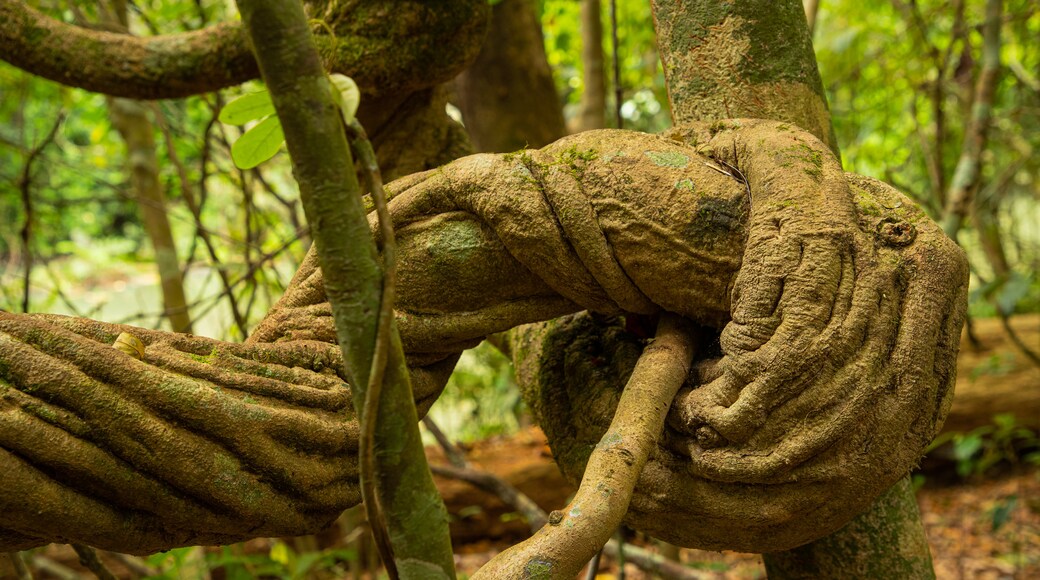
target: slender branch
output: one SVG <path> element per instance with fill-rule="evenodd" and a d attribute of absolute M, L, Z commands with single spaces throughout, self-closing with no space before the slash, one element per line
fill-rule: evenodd
<path fill-rule="evenodd" d="M 160 571 L 148 565 L 145 561 L 138 557 L 127 554 L 116 552 L 104 551 L 103 553 L 113 558 L 134 573 L 143 577 L 150 577 L 160 575 Z"/>
<path fill-rule="evenodd" d="M 452 466 L 431 465 L 431 469 L 437 476 L 463 481 L 497 497 L 507 505 L 521 514 L 528 523 L 534 534 L 548 522 L 548 514 L 529 497 L 514 486 L 494 474 L 473 469 L 460 449 L 450 441 L 431 418 L 427 416 L 422 420 L 444 450 Z M 626 556 L 638 567 L 645 571 L 657 574 L 667 580 L 693 580 L 702 578 L 702 576 L 676 562 L 637 546 L 624 546 L 615 539 L 611 539 L 604 547 L 601 553 L 605 553 L 622 562 Z"/>
<path fill-rule="evenodd" d="M 300 229 L 302 225 L 298 215 L 298 200 L 285 198 L 266 180 L 259 166 L 252 170 L 252 174 L 267 193 L 286 209 L 289 218 L 295 230 Z"/>
<path fill-rule="evenodd" d="M 681 319 L 673 315 L 664 315 L 658 326 L 656 338 L 642 353 L 622 394 L 611 425 L 589 457 L 581 486 L 568 506 L 549 515 L 549 524 L 531 538 L 499 554 L 473 576 L 474 580 L 510 577 L 521 570 L 534 574 L 533 565 L 544 578 L 573 579 L 598 550 L 606 544 L 626 513 L 638 478 L 663 429 L 665 417 L 678 390 L 687 378 L 695 347 L 692 335 Z"/>
<path fill-rule="evenodd" d="M 631 544 L 622 545 L 613 539 L 604 546 L 604 552 L 619 562 L 623 569 L 623 563 L 627 560 L 642 570 L 657 575 L 666 580 L 704 580 L 708 578 L 714 578 L 714 575 L 700 573 L 677 562 L 668 559 L 661 555 Z"/>
<path fill-rule="evenodd" d="M 998 306 L 997 311 L 1002 323 L 1004 329 L 1009 338 L 1016 347 L 1035 365 L 1040 367 L 1040 357 L 1030 349 L 1013 328 L 1010 322 L 1010 316 Z"/>
<path fill-rule="evenodd" d="M 377 348 L 380 320 L 372 318 L 383 306 L 383 277 L 338 107 L 333 103 L 331 87 L 314 46 L 301 4 L 276 0 L 239 0 L 239 7 L 265 81 L 282 125 L 308 221 L 312 226 L 317 253 L 356 409 L 364 409 Z M 395 558 L 384 563 L 392 579 L 398 567 L 406 577 L 455 578 L 446 511 L 425 461 L 414 401 L 401 342 L 395 327 L 390 323 L 390 346 L 386 355 L 386 389 L 376 416 L 365 413 L 361 421 L 379 423 L 378 481 L 376 488 L 394 539 Z"/>
<path fill-rule="evenodd" d="M 596 579 L 602 555 L 604 551 L 602 550 L 596 553 L 588 565 L 585 577 L 585 580 L 594 580 Z"/>
<path fill-rule="evenodd" d="M 456 454 L 463 465 L 451 467 L 431 465 L 431 469 L 436 475 L 466 482 L 484 491 L 495 495 L 504 503 L 521 514 L 531 527 L 532 532 L 537 532 L 548 521 L 548 514 L 529 497 L 514 486 L 493 474 L 477 470 L 472 468 L 461 451 L 447 439 L 434 422 L 427 416 L 423 421 L 442 445 L 449 457 Z M 612 539 L 603 547 L 603 552 L 621 562 L 625 557 L 642 570 L 659 575 L 666 580 L 700 580 L 705 576 L 663 556 L 634 545 L 622 545 L 616 539 Z"/>
<path fill-rule="evenodd" d="M 374 150 L 363 128 L 355 118 L 347 124 L 350 145 L 369 187 L 375 207 L 379 225 L 379 235 L 377 239 L 383 262 L 383 279 L 378 318 L 376 339 L 362 417 L 362 430 L 360 436 L 360 457 L 362 494 L 366 498 L 364 503 L 377 546 L 392 578 L 397 574 L 389 570 L 394 567 L 393 549 L 388 533 L 386 520 L 375 487 L 377 476 L 376 453 L 376 429 L 387 363 L 394 314 L 393 309 L 396 274 L 396 242 L 391 218 L 388 210 L 380 171 Z"/>
<path fill-rule="evenodd" d="M 95 550 L 91 547 L 80 544 L 70 544 L 79 557 L 80 563 L 87 568 L 100 580 L 116 580 L 114 574 L 100 561 Z"/>
<path fill-rule="evenodd" d="M 44 573 L 60 580 L 80 580 L 87 576 L 79 573 L 75 570 L 59 563 L 50 558 L 37 554 L 32 554 L 30 561 L 33 567 L 39 572 Z"/>
<path fill-rule="evenodd" d="M 309 226 L 304 226 L 294 236 L 284 242 L 277 248 L 265 254 L 252 264 L 247 272 L 238 278 L 230 282 L 229 288 L 233 290 L 246 281 L 252 278 L 258 270 L 262 269 L 267 263 L 279 256 L 299 241 L 303 237 L 309 235 L 310 230 Z M 193 309 L 209 302 L 209 305 L 197 311 L 197 317 L 202 318 L 218 305 L 220 297 L 225 295 L 223 289 L 220 293 L 197 300 L 188 306 Z M 128 323 L 144 316 L 142 315 L 135 315 L 117 322 L 122 323 Z"/>
<path fill-rule="evenodd" d="M 622 527 L 619 526 L 615 532 L 613 541 L 615 541 L 618 548 L 617 553 L 615 556 L 617 560 L 618 570 L 617 580 L 625 580 L 626 575 L 625 568 L 626 558 L 625 547 L 626 545 Z"/>
<path fill-rule="evenodd" d="M 20 234 L 24 252 L 24 270 L 22 312 L 29 312 L 30 300 L 30 285 L 33 256 L 31 247 L 32 229 L 34 216 L 31 192 L 32 186 L 32 169 L 35 162 L 50 143 L 55 139 L 58 130 L 65 117 L 64 111 L 59 111 L 54 123 L 44 138 L 28 153 L 18 182 L 25 218 Z"/>
<path fill-rule="evenodd" d="M 1001 66 L 1000 57 L 1003 0 L 986 0 L 986 18 L 983 28 L 983 44 L 982 67 L 975 88 L 970 121 L 965 133 L 961 154 L 952 179 L 942 222 L 943 229 L 951 239 L 956 239 L 971 205 L 981 174 L 982 157 L 987 145 L 989 128 L 991 124 L 993 104 Z"/>
<path fill-rule="evenodd" d="M 170 129 L 163 113 L 158 105 L 153 103 L 152 107 L 156 121 L 163 136 L 168 157 L 176 169 L 181 188 L 181 194 L 195 221 L 197 235 L 201 238 L 210 256 L 211 262 L 220 279 L 231 310 L 235 324 L 244 339 L 248 336 L 248 327 L 246 321 L 241 312 L 226 271 L 216 252 L 209 232 L 204 226 L 202 221 L 201 210 L 191 186 L 191 181 L 184 166 L 177 153 Z"/>
<path fill-rule="evenodd" d="M 524 517 L 531 529 L 532 533 L 536 532 L 548 522 L 548 515 L 534 501 L 504 480 L 489 473 L 483 472 L 466 467 L 431 465 L 431 471 L 436 475 L 466 482 L 497 497 Z"/>
<path fill-rule="evenodd" d="M 444 451 L 449 462 L 456 468 L 464 468 L 468 467 L 468 463 L 463 452 L 456 445 L 451 442 L 429 415 L 422 419 L 423 424 L 430 432 L 438 442 Z"/>

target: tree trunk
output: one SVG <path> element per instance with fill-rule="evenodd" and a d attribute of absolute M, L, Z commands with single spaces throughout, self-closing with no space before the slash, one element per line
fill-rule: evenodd
<path fill-rule="evenodd" d="M 970 208 L 981 177 L 981 168 L 991 122 L 995 94 L 1001 68 L 1000 60 L 1001 30 L 1003 23 L 1003 0 L 987 0 L 983 30 L 983 41 L 982 64 L 974 91 L 971 112 L 965 132 L 961 153 L 951 181 L 942 220 L 943 228 L 952 239 L 956 239 Z"/>
<path fill-rule="evenodd" d="M 817 136 L 839 154 L 802 4 L 799 0 L 776 1 L 742 0 L 725 4 L 707 1 L 652 0 L 659 48 L 665 69 L 674 122 L 721 119 L 746 116 L 794 122 Z M 907 548 L 893 540 L 923 537 L 923 527 L 908 478 L 904 480 L 846 527 L 825 538 L 789 552 L 765 554 L 766 568 L 807 574 L 811 571 L 797 566 L 810 553 L 826 553 L 833 545 L 853 546 L 865 539 L 847 568 L 840 568 L 840 560 L 834 564 L 833 577 L 856 577 L 857 570 L 915 570 L 914 576 L 871 576 L 880 577 L 934 578 L 927 541 L 920 541 Z M 862 533 L 880 525 L 894 531 L 886 536 Z"/>
<path fill-rule="evenodd" d="M 769 580 L 808 580 L 825 578 L 888 579 L 918 580 L 935 577 L 927 539 L 923 527 L 919 523 L 919 512 L 912 486 L 908 478 L 904 478 L 875 501 L 873 507 L 834 534 L 792 550 L 763 555 Z M 916 521 L 918 525 L 906 525 Z"/>
<path fill-rule="evenodd" d="M 539 148 L 566 134 L 562 111 L 546 56 L 541 28 L 531 0 L 504 0 L 493 6 L 488 36 L 475 62 L 455 80 L 458 102 L 466 126 L 476 150 L 482 152 L 509 152 L 527 147 Z"/>
<path fill-rule="evenodd" d="M 167 212 L 165 196 L 159 178 L 159 170 L 154 135 L 154 129 L 148 117 L 147 109 L 141 102 L 120 98 L 108 98 L 111 121 L 127 145 L 127 157 L 130 168 L 130 183 L 142 217 L 145 230 L 152 244 L 160 277 L 164 308 L 164 312 L 174 332 L 192 333 L 192 326 L 185 295 L 180 266 Z"/>
<path fill-rule="evenodd" d="M 828 108 L 801 2 L 794 0 L 738 0 L 733 2 L 652 0 L 659 50 L 664 67 L 673 119 L 676 125 L 692 121 L 749 117 L 791 122 L 812 133 L 838 153 Z"/>
<path fill-rule="evenodd" d="M 604 65 L 603 32 L 600 0 L 582 0 L 581 13 L 582 55 L 584 88 L 582 93 L 581 110 L 578 127 L 579 131 L 606 128 L 606 81 Z"/>

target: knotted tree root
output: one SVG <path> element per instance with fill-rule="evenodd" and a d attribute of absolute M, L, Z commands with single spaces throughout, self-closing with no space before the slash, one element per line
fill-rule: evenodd
<path fill-rule="evenodd" d="M 397 319 L 422 413 L 436 399 L 459 352 L 494 332 L 583 310 L 609 316 L 675 313 L 720 333 L 716 352 L 700 360 L 674 406 L 664 440 L 644 470 L 627 521 L 674 544 L 766 551 L 789 547 L 835 530 L 911 467 L 938 428 L 949 406 L 956 348 L 965 305 L 967 269 L 962 253 L 909 201 L 878 182 L 844 174 L 825 146 L 810 135 L 783 124 L 744 120 L 685 128 L 665 137 L 611 130 L 577 134 L 537 151 L 474 156 L 396 181 L 387 187 L 399 248 Z M 0 552 L 61 540 L 132 552 L 313 531 L 357 501 L 355 422 L 332 343 L 336 335 L 313 254 L 297 273 L 288 291 L 244 346 L 62 317 L 0 315 L 0 469 L 16 476 L 0 487 Z M 526 333 L 513 347 L 521 378 L 565 472 L 575 478 L 612 415 L 618 386 L 628 377 L 623 351 L 637 357 L 641 345 L 626 339 L 603 343 L 599 353 L 585 353 L 543 331 Z M 146 344 L 144 361 L 110 347 L 119 332 L 131 332 Z M 563 333 L 586 345 L 589 335 Z"/>

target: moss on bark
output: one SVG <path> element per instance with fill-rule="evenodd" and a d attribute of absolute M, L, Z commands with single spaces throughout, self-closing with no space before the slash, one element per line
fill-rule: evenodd
<path fill-rule="evenodd" d="M 837 152 L 837 147 L 802 5 L 799 0 L 717 2 L 709 0 L 653 0 L 654 18 L 674 121 L 678 124 L 705 120 L 748 117 L 788 121 L 814 134 Z"/>
<path fill-rule="evenodd" d="M 822 578 L 855 578 L 874 580 L 894 579 L 923 580 L 935 578 L 927 541 L 922 526 L 905 526 L 902 522 L 919 520 L 918 508 L 909 478 L 904 478 L 881 496 L 871 510 L 857 516 L 837 533 L 800 547 L 784 552 L 766 555 L 765 561 L 768 577 L 773 580 L 806 580 Z"/>
<path fill-rule="evenodd" d="M 0 58 L 20 68 L 63 84 L 115 96 L 143 99 L 174 98 L 218 90 L 258 77 L 259 72 L 241 23 L 222 23 L 196 32 L 152 37 L 140 37 L 86 29 L 57 21 L 17 0 L 0 0 L 0 42 L 5 48 Z M 476 56 L 486 30 L 487 3 L 483 0 L 416 2 L 411 0 L 346 2 L 310 2 L 313 15 L 327 20 L 336 38 L 325 35 L 323 26 L 316 29 L 328 70 L 352 76 L 366 94 L 403 95 L 450 80 Z"/>

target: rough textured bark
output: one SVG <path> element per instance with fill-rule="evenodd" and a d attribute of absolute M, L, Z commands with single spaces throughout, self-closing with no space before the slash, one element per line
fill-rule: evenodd
<path fill-rule="evenodd" d="M 592 130 L 606 127 L 606 81 L 604 65 L 603 32 L 601 13 L 601 4 L 599 0 L 582 0 L 581 13 L 582 55 L 584 88 L 582 94 L 579 130 Z"/>
<path fill-rule="evenodd" d="M 153 248 L 160 278 L 164 311 L 174 332 L 192 333 L 192 325 L 184 289 L 180 266 L 167 212 L 165 194 L 159 179 L 159 169 L 154 136 L 154 128 L 148 116 L 147 109 L 142 103 L 128 99 L 110 98 L 108 104 L 111 121 L 126 144 L 131 187 L 139 209 L 144 227 Z"/>
<path fill-rule="evenodd" d="M 547 63 L 540 23 L 530 0 L 504 0 L 494 5 L 487 39 L 474 63 L 456 79 L 457 102 L 476 150 L 484 152 L 506 152 L 528 147 L 536 148 L 544 146 L 565 134 L 564 122 L 551 71 Z"/>
<path fill-rule="evenodd" d="M 675 119 L 694 118 L 705 121 L 730 116 L 733 107 L 753 109 L 748 115 L 795 122 L 826 142 L 837 152 L 827 107 L 801 3 L 796 0 L 765 2 L 753 0 L 723 4 L 696 1 L 680 3 L 670 0 L 654 0 L 655 21 Z M 921 525 L 917 511 L 885 512 L 879 503 L 860 518 L 880 518 L 897 515 L 906 516 L 889 524 L 905 527 L 907 536 L 919 532 Z M 895 561 L 899 553 L 891 546 L 865 543 L 861 557 Z M 833 540 L 838 541 L 846 532 L 842 529 Z M 910 488 L 904 485 L 900 489 L 907 493 Z M 775 556 L 766 554 L 767 562 Z"/>
<path fill-rule="evenodd" d="M 435 168 L 473 152 L 466 130 L 445 113 L 448 91 L 447 84 L 421 90 L 393 99 L 364 99 L 359 110 L 359 119 L 366 128 L 375 149 L 384 179 L 391 180 L 410 174 Z"/>
<path fill-rule="evenodd" d="M 362 487 L 366 507 L 376 501 L 381 510 L 368 509 L 370 514 L 381 512 L 387 521 L 371 521 L 373 526 L 385 525 L 391 538 L 383 553 L 385 566 L 395 578 L 397 570 L 406 578 L 455 578 L 446 511 L 426 464 L 413 397 L 400 339 L 393 325 L 380 319 L 381 300 L 392 300 L 392 293 L 384 293 L 389 265 L 380 263 L 366 217 L 340 113 L 332 98 L 331 87 L 312 41 L 301 4 L 276 0 L 240 0 L 239 6 L 261 70 L 281 122 L 321 267 L 325 273 L 324 286 L 331 308 L 337 336 L 352 388 L 355 409 L 365 409 L 363 422 L 376 444 L 375 471 L 362 471 L 362 477 L 377 477 L 373 485 Z M 383 387 L 375 406 L 366 404 L 367 390 Z M 384 325 L 390 336 L 379 338 L 376 329 Z M 376 365 L 377 356 L 382 358 L 383 369 Z M 389 304 L 382 306 L 392 316 Z"/>
<path fill-rule="evenodd" d="M 837 533 L 792 550 L 769 555 L 765 560 L 767 574 L 770 580 L 809 580 L 823 578 L 893 579 L 920 580 L 935 577 L 927 541 L 923 527 L 902 525 L 901 522 L 919 519 L 918 506 L 909 480 L 905 477 L 880 497 L 870 511 L 859 516 Z M 878 557 L 885 553 L 890 557 Z"/>
<path fill-rule="evenodd" d="M 237 85 L 259 74 L 241 23 L 223 23 L 200 31 L 148 38 L 92 30 L 59 22 L 31 8 L 20 0 L 0 0 L 0 58 L 20 68 L 60 83 L 110 95 L 142 99 L 177 98 Z M 322 54 L 330 71 L 352 76 L 365 94 L 404 94 L 451 79 L 475 57 L 477 44 L 469 41 L 484 37 L 487 5 L 485 0 L 419 2 L 415 0 L 363 0 L 346 3 L 317 0 L 308 3 L 312 15 L 325 19 L 335 34 L 335 42 L 316 27 L 322 41 Z"/>
<path fill-rule="evenodd" d="M 713 0 L 652 0 L 659 50 L 664 67 L 673 119 L 677 123 L 741 117 L 763 118 L 790 122 L 814 134 L 837 152 L 837 146 L 801 0 L 740 0 L 733 2 L 717 2 Z"/>
<path fill-rule="evenodd" d="M 962 252 L 904 197 L 876 181 L 845 175 L 822 142 L 781 122 L 731 121 L 683 128 L 666 137 L 607 130 L 582 133 L 535 152 L 467 157 L 440 169 L 406 177 L 388 186 L 399 247 L 398 323 L 421 413 L 436 399 L 459 352 L 493 332 L 586 309 L 605 315 L 675 313 L 715 330 L 720 340 L 697 365 L 690 382 L 703 385 L 678 397 L 663 446 L 653 453 L 637 486 L 627 523 L 677 545 L 758 550 L 790 548 L 841 526 L 913 466 L 947 411 L 968 276 Z M 146 552 L 174 546 L 313 532 L 356 501 L 356 427 L 321 272 L 312 256 L 294 279 L 290 289 L 244 346 L 64 317 L 0 315 L 0 463 L 7 478 L 0 492 L 0 550 L 20 549 L 56 540 L 74 540 L 123 551 Z M 513 349 L 524 373 L 554 380 L 523 382 L 566 473 L 579 476 L 589 449 L 606 432 L 625 367 L 576 336 L 544 351 L 522 342 Z M 118 332 L 132 332 L 146 344 L 142 361 L 110 347 Z M 579 370 L 578 379 L 558 374 L 561 360 Z M 639 357 L 631 338 L 614 342 Z M 739 166 L 747 182 L 722 172 Z"/>

